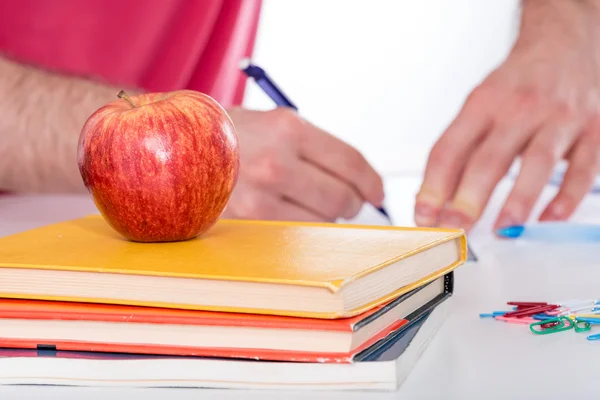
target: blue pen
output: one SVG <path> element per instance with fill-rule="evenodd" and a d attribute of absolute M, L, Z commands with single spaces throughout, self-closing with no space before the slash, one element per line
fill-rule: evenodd
<path fill-rule="evenodd" d="M 251 63 L 250 59 L 243 59 L 240 63 L 239 67 L 247 76 L 253 78 L 259 87 L 274 101 L 277 106 L 284 107 L 290 107 L 297 111 L 298 109 L 273 81 L 262 68 Z M 389 215 L 384 208 L 378 208 L 378 211 L 386 217 L 391 222 Z"/>
<path fill-rule="evenodd" d="M 581 224 L 566 222 L 541 222 L 536 224 L 526 225 L 517 225 L 501 228 L 497 230 L 497 234 L 502 237 L 509 238 L 519 238 L 538 241 L 553 242 L 595 242 L 600 241 L 600 225 L 588 224 Z"/>

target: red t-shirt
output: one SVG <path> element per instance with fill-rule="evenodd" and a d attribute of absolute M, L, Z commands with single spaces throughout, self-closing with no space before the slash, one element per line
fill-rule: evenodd
<path fill-rule="evenodd" d="M 62 73 L 98 79 L 114 85 L 141 88 L 148 91 L 166 91 L 186 88 L 200 91 L 211 96 L 225 107 L 241 103 L 246 79 L 238 68 L 239 60 L 252 54 L 262 0 L 0 0 L 0 52 L 17 61 L 35 65 Z"/>

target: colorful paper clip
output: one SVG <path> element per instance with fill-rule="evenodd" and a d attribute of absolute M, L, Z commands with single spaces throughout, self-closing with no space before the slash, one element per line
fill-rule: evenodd
<path fill-rule="evenodd" d="M 526 307 L 541 306 L 545 306 L 549 304 L 545 302 L 522 302 L 510 301 L 506 303 L 508 304 L 506 305 L 511 305 L 519 307 Z"/>
<path fill-rule="evenodd" d="M 520 318 L 508 317 L 500 316 L 496 316 L 495 319 L 509 323 L 518 324 L 522 324 L 527 325 L 537 321 L 532 318 L 528 317 Z"/>
<path fill-rule="evenodd" d="M 531 331 L 536 334 L 549 334 L 569 330 L 574 328 L 574 321 L 567 317 L 562 316 L 535 322 L 529 325 Z M 538 325 L 541 329 L 535 329 Z M 551 327 L 545 328 L 543 326 L 549 326 Z M 552 326 L 548 325 L 555 322 Z"/>
<path fill-rule="evenodd" d="M 536 314 L 532 316 L 533 319 L 540 320 L 544 320 L 554 318 L 554 317 L 545 313 L 540 313 L 542 314 Z"/>
<path fill-rule="evenodd" d="M 600 318 L 579 317 L 578 317 L 576 317 L 576 321 L 586 322 L 589 324 L 600 324 Z"/>
<path fill-rule="evenodd" d="M 507 303 L 512 308 L 508 311 L 494 311 L 490 313 L 480 314 L 480 317 L 490 317 L 496 320 L 503 321 L 508 323 L 528 325 L 530 330 L 535 334 L 542 335 L 565 331 L 573 329 L 576 333 L 586 332 L 590 331 L 595 324 L 600 325 L 600 300 L 574 300 L 566 302 L 556 302 L 552 303 L 540 302 L 516 302 L 512 301 Z M 600 333 L 587 336 L 587 340 L 592 341 L 600 340 Z"/>
<path fill-rule="evenodd" d="M 575 323 L 574 328 L 575 332 L 585 332 L 590 330 L 591 329 L 591 325 L 587 321 L 583 321 L 575 320 Z"/>
<path fill-rule="evenodd" d="M 540 327 L 543 329 L 547 329 L 555 327 L 560 324 L 560 321 L 556 320 L 554 320 L 549 322 L 547 321 L 543 322 L 545 323 L 540 324 Z"/>
<path fill-rule="evenodd" d="M 595 335 L 591 335 L 587 337 L 587 340 L 593 341 L 596 340 L 600 340 L 600 334 L 593 334 Z"/>
<path fill-rule="evenodd" d="M 538 306 L 533 306 L 509 312 L 504 315 L 506 317 L 527 317 L 546 312 L 547 313 L 551 312 L 559 307 L 558 305 L 540 305 Z"/>
<path fill-rule="evenodd" d="M 482 318 L 487 318 L 485 317 L 491 318 L 499 316 L 502 316 L 507 313 L 504 311 L 494 311 L 491 313 L 484 313 L 480 314 L 481 319 Z"/>

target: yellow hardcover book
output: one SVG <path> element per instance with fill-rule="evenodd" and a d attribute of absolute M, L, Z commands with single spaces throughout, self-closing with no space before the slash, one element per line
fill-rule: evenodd
<path fill-rule="evenodd" d="M 122 238 L 101 216 L 96 215 L 50 225 L 0 238 L 0 297 L 72 301 L 282 315 L 331 319 L 357 315 L 431 281 L 453 270 L 466 261 L 466 236 L 463 230 L 404 227 L 389 227 L 271 221 L 221 220 L 204 236 L 184 242 L 160 243 L 135 243 Z"/>

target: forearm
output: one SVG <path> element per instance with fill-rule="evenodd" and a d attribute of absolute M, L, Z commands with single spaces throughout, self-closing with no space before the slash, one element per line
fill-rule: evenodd
<path fill-rule="evenodd" d="M 118 89 L 83 79 L 63 76 L 13 62 L 0 57 L 0 190 L 24 192 L 81 192 L 85 190 L 77 166 L 77 145 L 81 128 L 89 116 L 98 108 L 105 103 L 116 99 Z"/>

